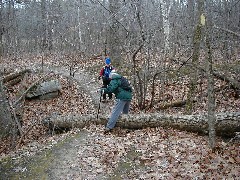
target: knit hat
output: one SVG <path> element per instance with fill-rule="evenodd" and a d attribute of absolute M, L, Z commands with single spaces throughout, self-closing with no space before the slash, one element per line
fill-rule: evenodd
<path fill-rule="evenodd" d="M 112 76 L 118 75 L 118 74 L 115 69 L 113 69 L 110 74 L 109 77 L 111 79 L 114 77 Z"/>
<path fill-rule="evenodd" d="M 105 62 L 108 66 L 109 64 L 110 66 L 111 60 L 110 58 L 106 58 L 105 61 Z"/>

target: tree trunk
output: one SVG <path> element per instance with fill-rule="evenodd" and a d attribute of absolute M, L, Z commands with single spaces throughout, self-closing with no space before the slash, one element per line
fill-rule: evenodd
<path fill-rule="evenodd" d="M 165 53 L 167 53 L 167 55 L 170 51 L 170 21 L 169 17 L 170 19 L 170 14 L 171 8 L 173 3 L 172 0 L 167 0 L 169 1 L 162 1 L 162 6 L 163 6 L 161 10 L 162 10 L 163 23 L 164 39 L 164 45 Z"/>
<path fill-rule="evenodd" d="M 170 127 L 186 131 L 195 132 L 206 134 L 208 133 L 208 115 L 204 114 L 205 115 L 165 115 L 157 113 L 150 114 L 143 114 L 131 115 L 120 117 L 118 121 L 116 126 L 132 129 L 139 129 L 149 127 L 157 127 L 161 126 L 166 127 Z M 43 123 L 51 128 L 55 127 L 56 128 L 74 128 L 72 127 L 82 128 L 89 125 L 93 123 L 98 124 L 106 124 L 108 117 L 105 115 L 99 115 L 97 120 L 97 115 L 78 115 L 70 114 L 67 116 L 56 115 L 43 120 Z M 216 115 L 216 127 L 215 125 L 217 135 L 224 135 L 233 136 L 235 132 L 239 131 L 240 127 L 240 112 L 230 112 L 226 113 L 221 113 Z"/>
<path fill-rule="evenodd" d="M 43 52 L 46 52 L 44 51 L 48 48 L 47 33 L 47 12 L 46 8 L 47 8 L 46 0 L 41 0 L 41 8 L 42 24 L 42 43 L 41 47 Z"/>
<path fill-rule="evenodd" d="M 5 93 L 4 88 L 2 81 L 0 81 L 0 139 L 5 136 L 9 134 L 12 126 L 13 120 L 7 98 Z"/>
<path fill-rule="evenodd" d="M 207 56 L 208 54 L 207 61 L 207 70 L 208 88 L 208 116 L 209 134 L 209 144 L 212 149 L 216 148 L 215 147 L 216 132 L 215 131 L 215 123 L 216 119 L 215 114 L 215 98 L 214 85 L 213 70 L 212 51 L 210 41 L 211 37 L 209 34 L 211 33 L 209 28 L 210 26 L 210 20 L 205 27 L 205 35 L 207 51 Z M 204 15 L 203 18 L 205 18 Z"/>
<path fill-rule="evenodd" d="M 202 29 L 201 24 L 201 17 L 203 6 L 203 0 L 198 0 L 198 23 L 195 30 L 193 40 L 193 49 L 192 64 L 194 65 L 198 64 L 198 61 L 200 53 L 200 46 Z M 192 103 L 194 99 L 193 99 L 195 95 L 193 94 L 195 94 L 197 79 L 197 72 L 195 71 L 190 74 L 191 78 L 189 86 L 189 91 L 187 97 L 186 113 L 191 114 L 193 109 L 193 103 Z"/>
<path fill-rule="evenodd" d="M 121 65 L 122 60 L 121 59 L 121 51 L 120 46 L 121 48 L 120 33 L 120 25 L 118 21 L 117 20 L 117 13 L 119 13 L 120 6 L 120 2 L 117 0 L 110 0 L 109 2 L 109 6 L 111 21 L 109 33 L 109 50 L 110 48 L 109 56 L 110 56 L 112 60 L 112 64 L 116 67 L 120 67 Z"/>
<path fill-rule="evenodd" d="M 194 0 L 187 0 L 187 15 L 188 19 L 187 21 L 189 24 L 188 30 L 189 36 L 189 38 L 187 42 L 188 42 L 190 45 L 192 41 L 193 43 L 193 37 L 194 23 L 195 17 L 194 13 L 195 15 L 194 10 Z M 190 53 L 188 49 L 187 54 L 189 56 L 191 55 L 191 51 Z"/>
<path fill-rule="evenodd" d="M 3 16 L 2 10 L 3 12 L 3 4 L 2 0 L 0 0 L 0 61 L 1 63 L 1 59 L 3 55 L 3 31 L 4 33 L 3 21 L 2 14 Z"/>

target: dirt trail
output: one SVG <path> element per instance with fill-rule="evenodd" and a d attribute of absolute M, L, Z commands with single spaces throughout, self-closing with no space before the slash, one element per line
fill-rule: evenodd
<path fill-rule="evenodd" d="M 21 158 L 5 159 L 4 161 L 0 161 L 0 179 L 65 179 L 74 179 L 78 178 L 82 179 L 81 174 L 81 167 L 77 159 L 77 153 L 78 149 L 86 143 L 89 133 L 86 131 L 81 131 L 76 135 L 67 139 L 57 143 L 49 149 L 49 147 L 33 156 L 24 156 Z M 99 103 L 99 95 L 96 90 L 102 85 L 94 79 L 96 78 L 89 75 L 86 71 L 81 70 L 76 73 L 74 77 L 69 76 L 69 72 L 65 69 L 61 67 L 44 67 L 44 71 L 49 72 L 53 72 L 64 76 L 68 76 L 78 83 L 80 89 L 89 94 L 92 100 L 93 105 L 96 109 L 96 114 Z M 110 113 L 110 105 L 112 103 L 105 104 L 101 103 L 101 108 L 100 113 Z M 98 179 L 105 179 L 104 177 L 99 175 Z"/>
<path fill-rule="evenodd" d="M 97 94 L 97 92 L 98 88 L 101 87 L 101 82 L 98 81 L 96 77 L 83 70 L 78 70 L 74 75 L 74 77 L 70 76 L 69 74 L 69 70 L 65 69 L 67 68 L 59 67 L 53 67 L 45 66 L 44 69 L 44 71 L 49 72 L 53 72 L 56 74 L 64 75 L 65 76 L 71 78 L 76 82 L 78 83 L 80 89 L 81 89 L 91 97 L 92 101 L 93 104 L 97 111 L 99 104 L 100 97 L 98 92 Z M 103 113 L 109 113 L 111 112 L 111 108 L 110 108 L 113 102 L 110 102 L 106 104 L 105 103 L 101 103 L 101 109 L 104 109 Z"/>
<path fill-rule="evenodd" d="M 87 132 L 81 130 L 76 136 L 70 137 L 64 140 L 59 142 L 49 149 L 47 148 L 42 152 L 36 154 L 36 155 L 28 157 L 24 157 L 20 159 L 14 159 L 11 161 L 6 161 L 1 163 L 0 170 L 0 179 L 74 179 L 74 175 L 78 175 L 81 170 L 79 167 L 74 167 L 77 157 L 77 151 L 81 146 L 87 139 Z"/>

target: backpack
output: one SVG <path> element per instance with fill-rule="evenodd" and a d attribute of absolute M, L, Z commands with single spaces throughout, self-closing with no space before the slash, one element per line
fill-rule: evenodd
<path fill-rule="evenodd" d="M 112 66 L 106 67 L 105 65 L 104 70 L 104 74 L 105 78 L 107 78 L 108 79 L 111 72 L 113 68 Z"/>
<path fill-rule="evenodd" d="M 120 80 L 121 82 L 120 86 L 119 87 L 127 91 L 132 91 L 132 88 L 129 82 L 126 78 L 122 76 Z"/>

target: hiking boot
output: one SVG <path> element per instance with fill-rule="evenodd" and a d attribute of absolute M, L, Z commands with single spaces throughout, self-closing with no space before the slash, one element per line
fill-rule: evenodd
<path fill-rule="evenodd" d="M 104 129 L 104 134 L 110 133 L 111 131 L 111 129 L 107 128 Z"/>

